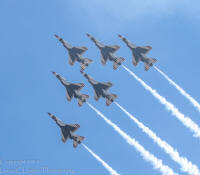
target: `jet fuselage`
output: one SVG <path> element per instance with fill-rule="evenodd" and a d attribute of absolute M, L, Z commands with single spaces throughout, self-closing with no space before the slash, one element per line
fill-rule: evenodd
<path fill-rule="evenodd" d="M 100 92 L 98 93 L 102 95 L 102 97 L 107 98 L 109 96 L 107 91 L 102 88 L 100 83 L 94 84 L 91 83 L 94 89 L 98 92 Z"/>
<path fill-rule="evenodd" d="M 72 84 L 68 82 L 62 77 L 60 75 L 56 74 L 56 76 L 60 81 L 66 89 L 68 93 L 72 94 L 75 98 L 79 99 L 83 102 L 86 102 L 86 100 L 80 92 L 80 91 L 73 88 L 73 86 L 71 86 Z"/>
<path fill-rule="evenodd" d="M 104 90 L 101 84 L 101 83 L 98 82 L 88 75 L 86 74 L 83 75 L 88 79 L 88 82 L 92 85 L 96 92 L 98 92 L 99 95 L 100 93 L 103 98 L 109 98 L 107 99 L 111 100 L 110 97 L 109 93 L 106 91 L 108 90 Z"/>
<path fill-rule="evenodd" d="M 107 46 L 103 46 L 105 47 L 101 47 L 99 48 L 103 57 L 108 59 L 109 60 L 115 62 L 117 62 L 117 58 L 119 57 L 116 56 L 111 52 L 109 47 Z"/>
<path fill-rule="evenodd" d="M 73 60 L 77 60 L 79 62 L 84 63 L 84 59 L 82 55 L 81 55 L 76 52 L 74 47 L 73 47 L 69 49 L 67 49 L 69 54 L 72 59 Z"/>
<path fill-rule="evenodd" d="M 132 53 L 135 57 L 137 59 L 142 61 L 143 62 L 144 62 L 148 63 L 148 59 L 146 55 L 138 52 L 137 49 L 138 48 L 132 48 Z"/>
<path fill-rule="evenodd" d="M 82 94 L 79 92 L 81 91 L 75 90 L 73 88 L 72 89 L 70 85 L 65 85 L 65 87 L 67 91 L 72 93 L 75 98 L 79 99 L 84 102 L 86 102 L 85 98 L 84 100 Z"/>
<path fill-rule="evenodd" d="M 62 126 L 61 129 L 61 131 L 64 137 L 67 138 L 68 138 L 68 135 L 70 139 L 71 137 L 71 133 L 70 129 L 64 126 Z"/>

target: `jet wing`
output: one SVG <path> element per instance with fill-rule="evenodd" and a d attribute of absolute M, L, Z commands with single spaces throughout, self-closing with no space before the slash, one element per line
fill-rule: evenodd
<path fill-rule="evenodd" d="M 71 83 L 71 85 L 69 86 L 71 86 L 73 90 L 78 90 L 78 91 L 82 89 L 85 85 L 82 83 Z"/>
<path fill-rule="evenodd" d="M 137 47 L 136 48 L 138 52 L 143 54 L 147 54 L 152 48 L 151 46 L 142 46 L 140 47 L 141 46 Z"/>
<path fill-rule="evenodd" d="M 67 89 L 66 96 L 68 101 L 72 101 L 70 100 L 72 99 L 74 95 L 73 92 L 72 92 L 68 90 Z"/>
<path fill-rule="evenodd" d="M 134 53 L 134 50 L 132 53 L 133 59 L 132 57 L 132 62 L 134 66 L 138 66 L 137 65 L 141 59 L 139 56 Z"/>
<path fill-rule="evenodd" d="M 105 90 L 108 90 L 112 85 L 112 83 L 110 82 L 106 82 L 104 83 L 100 83 L 101 87 Z"/>
<path fill-rule="evenodd" d="M 106 63 L 108 59 L 107 55 L 106 57 L 101 51 L 101 62 L 102 64 L 106 64 Z"/>
<path fill-rule="evenodd" d="M 98 91 L 94 90 L 94 97 L 97 102 L 101 96 L 101 95 Z"/>
<path fill-rule="evenodd" d="M 70 136 L 64 137 L 63 133 L 62 135 L 61 133 L 62 137 L 61 139 L 63 143 L 65 143 L 69 137 Z"/>
<path fill-rule="evenodd" d="M 121 47 L 117 45 L 112 45 L 114 46 L 106 46 L 109 48 L 110 52 L 114 53 Z"/>
<path fill-rule="evenodd" d="M 76 58 L 75 58 L 69 54 L 69 63 L 70 65 L 74 65 L 74 64 L 76 60 Z"/>
<path fill-rule="evenodd" d="M 78 142 L 74 140 L 73 141 L 73 146 L 75 149 L 78 145 Z"/>
<path fill-rule="evenodd" d="M 70 131 L 75 132 L 79 127 L 80 129 L 80 125 L 78 124 L 71 124 L 69 125 L 67 124 L 64 126 L 70 129 Z"/>
<path fill-rule="evenodd" d="M 73 48 L 75 52 L 79 54 L 83 54 L 84 52 L 88 50 L 88 48 L 84 46 L 80 47 L 75 47 Z"/>

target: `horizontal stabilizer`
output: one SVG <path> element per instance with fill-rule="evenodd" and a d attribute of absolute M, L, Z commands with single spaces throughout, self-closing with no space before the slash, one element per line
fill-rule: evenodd
<path fill-rule="evenodd" d="M 112 102 L 108 99 L 106 101 L 106 105 L 109 106 Z"/>
<path fill-rule="evenodd" d="M 118 58 L 117 58 L 116 62 L 113 63 L 113 69 L 116 70 L 122 63 L 123 61 L 124 63 L 125 59 L 121 57 L 120 57 Z"/>
<path fill-rule="evenodd" d="M 148 71 L 151 66 L 153 66 L 153 65 L 157 60 L 153 58 L 149 58 L 147 62 L 145 62 L 144 66 L 146 71 Z"/>
<path fill-rule="evenodd" d="M 117 45 L 112 45 L 114 46 L 108 46 L 109 50 L 113 53 L 114 53 L 121 47 Z"/>
<path fill-rule="evenodd" d="M 76 140 L 73 141 L 73 146 L 75 149 L 78 145 L 79 144 L 83 141 L 85 137 L 81 136 L 78 136 Z"/>
<path fill-rule="evenodd" d="M 106 101 L 106 105 L 109 106 L 117 97 L 117 95 L 115 94 L 110 94 Z"/>
<path fill-rule="evenodd" d="M 63 143 L 65 143 L 67 139 L 66 140 L 64 136 L 62 136 L 62 139 L 61 139 Z"/>
<path fill-rule="evenodd" d="M 82 106 L 84 102 L 86 102 L 89 97 L 88 95 L 84 94 L 82 94 L 81 96 L 81 100 L 79 97 L 78 104 L 80 106 Z"/>
<path fill-rule="evenodd" d="M 93 62 L 93 60 L 86 58 L 84 58 L 84 62 L 82 63 L 81 64 L 81 70 L 85 70 L 85 69 L 89 64 Z"/>

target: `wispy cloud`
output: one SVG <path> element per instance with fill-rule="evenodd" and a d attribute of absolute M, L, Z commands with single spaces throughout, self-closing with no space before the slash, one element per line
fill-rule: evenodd
<path fill-rule="evenodd" d="M 195 0 L 191 1 L 185 0 L 161 0 L 163 1 L 157 0 L 127 0 L 125 1 L 121 0 L 117 1 L 113 0 L 97 0 L 93 1 L 89 0 L 81 0 L 76 2 L 72 2 L 77 4 L 75 5 L 81 8 L 81 9 L 86 11 L 91 17 L 93 16 L 97 17 L 98 16 L 110 16 L 114 18 L 112 19 L 131 20 L 136 19 L 139 17 L 146 17 L 153 16 L 162 17 L 162 15 L 170 15 L 174 13 L 180 13 L 178 12 L 184 13 L 187 15 L 193 15 L 197 14 L 197 16 L 199 16 L 197 12 L 200 9 L 199 4 L 200 6 L 200 1 Z"/>

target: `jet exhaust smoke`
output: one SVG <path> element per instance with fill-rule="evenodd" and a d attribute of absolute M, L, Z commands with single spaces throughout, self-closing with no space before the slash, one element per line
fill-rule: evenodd
<path fill-rule="evenodd" d="M 162 161 L 149 152 L 133 138 L 132 138 L 119 128 L 118 126 L 108 119 L 99 111 L 93 106 L 90 103 L 86 102 L 90 108 L 94 110 L 99 116 L 103 118 L 105 122 L 111 126 L 115 131 L 125 139 L 128 144 L 132 146 L 141 154 L 144 159 L 145 160 L 149 162 L 153 165 L 154 169 L 158 169 L 163 175 L 177 175 L 171 168 L 166 165 L 163 164 Z"/>
<path fill-rule="evenodd" d="M 96 154 L 84 144 L 82 142 L 83 147 L 97 160 L 103 165 L 105 169 L 109 171 L 111 175 L 121 175 L 118 173 L 104 161 Z"/>
<path fill-rule="evenodd" d="M 157 92 L 148 85 L 141 79 L 137 76 L 130 70 L 125 66 L 123 64 L 122 67 L 136 79 L 144 88 L 152 94 L 155 98 L 159 100 L 161 104 L 163 104 L 166 108 L 166 109 L 170 111 L 172 115 L 176 117 L 179 121 L 181 121 L 183 125 L 190 129 L 190 131 L 194 133 L 194 137 L 196 137 L 200 138 L 200 129 L 198 125 L 190 118 L 185 116 L 170 102 L 166 100 L 163 96 L 159 95 L 158 92 Z"/>
<path fill-rule="evenodd" d="M 170 154 L 171 159 L 178 163 L 181 167 L 181 170 L 184 172 L 186 172 L 191 175 L 200 175 L 200 171 L 197 166 L 192 164 L 192 162 L 188 161 L 187 158 L 183 157 L 180 156 L 178 151 L 177 151 L 170 145 L 166 142 L 164 141 L 160 138 L 151 130 L 142 123 L 139 121 L 125 109 L 120 105 L 116 102 L 114 102 L 126 115 L 136 123 L 138 127 L 142 129 L 142 131 L 148 135 L 154 142 L 158 144 L 158 146 L 162 148 L 169 156 Z"/>
<path fill-rule="evenodd" d="M 188 99 L 195 108 L 200 112 L 200 104 L 192 97 L 183 89 L 171 79 L 163 72 L 158 68 L 155 66 L 154 67 L 165 79 L 179 91 L 184 97 Z"/>

